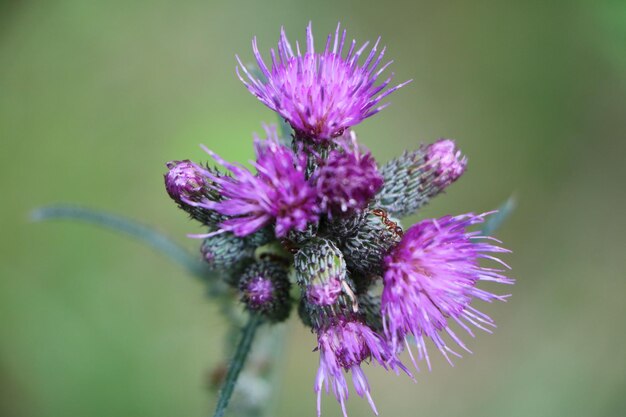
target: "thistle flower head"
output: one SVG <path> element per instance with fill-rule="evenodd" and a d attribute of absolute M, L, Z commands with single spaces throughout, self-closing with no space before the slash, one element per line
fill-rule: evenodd
<path fill-rule="evenodd" d="M 435 174 L 435 181 L 440 188 L 444 188 L 459 178 L 465 171 L 467 163 L 467 158 L 461 154 L 461 151 L 457 149 L 454 141 L 449 139 L 441 139 L 427 146 L 427 151 L 426 161 L 429 167 Z"/>
<path fill-rule="evenodd" d="M 212 177 L 216 191 L 223 197 L 221 201 L 208 203 L 206 207 L 230 217 L 221 223 L 221 231 L 231 231 L 238 236 L 245 236 L 255 232 L 271 222 L 275 222 L 275 235 L 282 238 L 291 230 L 303 231 L 308 224 L 316 222 L 319 216 L 315 190 L 310 186 L 305 177 L 306 158 L 302 155 L 297 155 L 289 148 L 279 143 L 274 127 L 266 129 L 269 137 L 265 140 L 255 139 L 256 160 L 253 164 L 257 171 L 257 175 L 240 165 L 230 164 L 208 149 L 207 152 L 220 164 L 231 171 L 232 176 Z"/>
<path fill-rule="evenodd" d="M 339 147 L 330 151 L 329 155 L 313 175 L 319 197 L 321 210 L 326 211 L 330 217 L 334 214 L 341 214 L 363 210 L 383 185 L 383 179 L 378 171 L 376 162 L 369 151 L 361 151 L 352 131 L 351 141 L 342 142 Z"/>
<path fill-rule="evenodd" d="M 373 411 L 377 414 L 375 405 L 371 397 L 369 383 L 363 371 L 360 366 L 362 362 L 371 359 L 387 369 L 397 373 L 401 370 L 407 371 L 404 367 L 395 357 L 391 348 L 382 338 L 366 325 L 358 321 L 346 319 L 338 321 L 329 327 L 318 330 L 318 349 L 320 353 L 320 361 L 315 383 L 315 390 L 317 394 L 317 405 L 318 417 L 321 412 L 321 392 L 324 387 L 327 393 L 330 386 L 343 411 L 344 417 L 347 417 L 345 403 L 348 397 L 348 384 L 344 373 L 351 370 L 353 385 L 358 396 L 366 397 Z"/>
<path fill-rule="evenodd" d="M 509 252 L 481 238 L 480 232 L 468 232 L 467 227 L 483 222 L 485 215 L 466 214 L 454 217 L 447 216 L 436 220 L 425 220 L 409 228 L 400 242 L 385 258 L 384 288 L 382 296 L 382 312 L 386 335 L 397 350 L 407 333 L 415 336 L 420 360 L 424 357 L 431 368 L 425 346 L 425 338 L 430 338 L 449 362 L 448 352 L 459 357 L 446 343 L 439 332 L 446 332 L 453 341 L 463 349 L 469 350 L 450 327 L 451 322 L 455 322 L 472 336 L 471 325 L 487 331 L 495 325 L 491 319 L 469 304 L 475 299 L 484 301 L 503 300 L 507 298 L 475 287 L 479 281 L 491 281 L 510 285 L 514 281 L 505 277 L 500 269 L 479 266 L 479 259 L 490 259 L 508 268 L 505 264 L 491 254 Z"/>
<path fill-rule="evenodd" d="M 268 107 L 278 113 L 291 124 L 298 137 L 307 138 L 317 142 L 326 141 L 342 134 L 343 130 L 357 124 L 380 111 L 387 104 L 379 104 L 385 97 L 407 83 L 385 90 L 391 81 L 391 77 L 376 85 L 377 79 L 392 62 L 380 66 L 384 56 L 385 48 L 378 52 L 379 38 L 361 65 L 359 61 L 369 45 L 368 41 L 358 49 L 354 40 L 349 45 L 345 45 L 346 31 L 341 32 L 338 24 L 334 37 L 329 35 L 323 52 L 315 52 L 312 27 L 309 22 L 306 37 L 306 51 L 301 52 L 300 45 L 296 43 L 295 53 L 282 28 L 277 50 L 271 49 L 271 69 L 266 65 L 258 48 L 256 38 L 252 41 L 253 51 L 258 65 L 263 75 L 263 79 L 259 79 L 249 72 L 238 57 L 237 74 L 252 94 Z"/>

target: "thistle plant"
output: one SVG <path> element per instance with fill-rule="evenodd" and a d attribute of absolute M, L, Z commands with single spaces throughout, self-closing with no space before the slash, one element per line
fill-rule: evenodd
<path fill-rule="evenodd" d="M 366 374 L 367 365 L 376 365 L 413 380 L 422 361 L 431 369 L 429 345 L 451 362 L 468 350 L 461 333 L 474 337 L 476 329 L 491 333 L 494 321 L 475 307 L 474 301 L 505 301 L 507 297 L 479 287 L 482 280 L 511 285 L 513 280 L 505 275 L 509 267 L 498 257 L 508 251 L 488 235 L 510 210 L 480 214 L 470 213 L 423 220 L 405 228 L 400 220 L 415 213 L 464 175 L 468 161 L 450 138 L 419 146 L 382 165 L 360 144 L 354 127 L 387 106 L 386 97 L 410 82 L 392 84 L 392 77 L 384 75 L 392 61 L 384 62 L 385 48 L 380 48 L 380 37 L 373 46 L 348 41 L 340 25 L 317 53 L 310 23 L 303 48 L 296 42 L 294 48 L 282 29 L 277 49 L 271 49 L 267 63 L 253 39 L 252 46 L 257 68 L 246 67 L 238 56 L 237 75 L 252 94 L 278 114 L 284 128 L 265 124 L 263 134 L 254 138 L 255 159 L 250 167 L 227 161 L 206 147 L 202 147 L 213 162 L 170 161 L 164 177 L 166 191 L 175 203 L 205 229 L 205 233 L 188 235 L 198 240 L 202 265 L 171 247 L 156 247 L 178 258 L 209 285 L 209 295 L 218 301 L 235 329 L 241 326 L 241 311 L 248 317 L 238 341 L 232 345 L 232 360 L 223 378 L 215 416 L 221 416 L 226 410 L 259 328 L 269 329 L 295 315 L 317 338 L 311 345 L 320 362 L 313 384 L 317 398 L 317 415 L 321 413 L 321 393 L 332 392 L 346 416 L 349 386 L 377 412 Z M 258 408 L 239 406 L 233 409 L 243 415 L 260 415 Z M 69 211 L 39 211 L 40 217 L 57 217 Z M 125 227 L 118 227 L 150 242 L 156 240 Z M 407 350 L 410 366 L 402 362 L 402 352 Z M 86 214 L 87 220 L 112 225 Z"/>

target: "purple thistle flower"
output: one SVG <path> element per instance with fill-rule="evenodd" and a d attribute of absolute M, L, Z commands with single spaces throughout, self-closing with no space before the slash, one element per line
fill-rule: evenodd
<path fill-rule="evenodd" d="M 318 417 L 321 413 L 321 392 L 324 387 L 327 393 L 330 386 L 343 411 L 344 417 L 347 417 L 345 403 L 348 397 L 348 385 L 344 372 L 351 371 L 353 383 L 356 393 L 361 397 L 365 396 L 375 414 L 378 414 L 374 403 L 371 397 L 368 380 L 360 366 L 362 362 L 372 358 L 386 369 L 395 371 L 397 373 L 402 370 L 411 375 L 395 356 L 392 349 L 382 338 L 366 325 L 359 322 L 346 319 L 341 319 L 331 326 L 318 330 L 318 349 L 320 353 L 320 361 L 315 383 L 315 390 L 317 394 L 317 409 Z"/>
<path fill-rule="evenodd" d="M 297 42 L 295 54 L 282 28 L 277 52 L 271 48 L 271 71 L 266 65 L 258 49 L 256 37 L 252 41 L 253 52 L 264 79 L 255 78 L 246 68 L 238 57 L 237 74 L 249 91 L 268 107 L 278 113 L 289 122 L 299 137 L 322 142 L 341 135 L 344 129 L 351 127 L 381 110 L 389 104 L 379 105 L 381 100 L 410 81 L 400 84 L 383 92 L 390 82 L 391 76 L 376 86 L 377 79 L 392 62 L 388 62 L 379 68 L 385 52 L 385 47 L 378 53 L 379 38 L 361 66 L 358 61 L 370 42 L 367 42 L 356 50 L 356 41 L 352 41 L 347 54 L 343 57 L 346 34 L 345 30 L 340 34 L 340 25 L 338 25 L 334 37 L 328 36 L 326 46 L 323 53 L 315 53 L 311 22 L 308 24 L 306 38 L 306 53 L 302 54 Z M 240 74 L 240 69 L 244 72 L 247 80 Z"/>
<path fill-rule="evenodd" d="M 465 228 L 482 222 L 487 214 L 475 215 L 471 213 L 454 217 L 448 216 L 435 220 L 425 220 L 409 228 L 400 242 L 385 258 L 384 286 L 381 309 L 385 334 L 397 351 L 402 341 L 408 346 L 405 336 L 410 334 L 414 336 L 418 350 L 418 360 L 425 359 L 430 370 L 430 363 L 425 344 L 425 337 L 430 338 L 445 357 L 451 363 L 447 353 L 461 356 L 449 348 L 440 333 L 445 331 L 455 343 L 465 350 L 469 351 L 462 341 L 450 328 L 451 320 L 474 337 L 470 324 L 490 333 L 489 327 L 495 327 L 493 320 L 470 305 L 474 298 L 489 302 L 493 300 L 504 301 L 508 296 L 495 295 L 487 291 L 476 288 L 477 281 L 490 281 L 511 285 L 513 280 L 501 274 L 502 270 L 479 266 L 480 258 L 493 260 L 507 268 L 508 266 L 491 254 L 510 252 L 480 239 L 492 239 L 480 236 L 480 231 L 468 232 Z M 417 364 L 411 353 L 411 358 L 417 369 Z"/>
<path fill-rule="evenodd" d="M 313 180 L 316 186 L 320 202 L 321 210 L 326 211 L 331 218 L 333 213 L 344 213 L 364 209 L 383 185 L 383 179 L 377 168 L 376 162 L 369 151 L 361 152 L 353 131 L 351 135 L 351 142 L 342 142 L 340 147 L 331 151 L 327 158 L 313 175 Z"/>
<path fill-rule="evenodd" d="M 458 179 L 465 171 L 467 164 L 467 158 L 461 154 L 461 151 L 457 149 L 454 141 L 449 139 L 439 139 L 439 140 L 427 146 L 426 153 L 426 159 L 429 169 L 433 171 L 435 175 L 434 183 L 437 188 L 443 189 Z"/>
<path fill-rule="evenodd" d="M 211 176 L 215 189 L 223 196 L 221 201 L 207 203 L 205 207 L 230 217 L 220 224 L 221 229 L 217 233 L 230 231 L 239 236 L 245 236 L 257 231 L 270 222 L 275 221 L 275 235 L 282 238 L 291 230 L 303 231 L 309 223 L 317 222 L 319 217 L 315 191 L 308 183 L 305 177 L 306 155 L 295 155 L 292 150 L 280 144 L 278 140 L 275 127 L 267 128 L 268 139 L 262 140 L 255 138 L 255 147 L 257 158 L 253 164 L 257 171 L 256 175 L 242 166 L 229 163 L 208 149 L 205 149 L 218 163 L 231 171 L 232 177 L 223 176 L 221 177 Z"/>

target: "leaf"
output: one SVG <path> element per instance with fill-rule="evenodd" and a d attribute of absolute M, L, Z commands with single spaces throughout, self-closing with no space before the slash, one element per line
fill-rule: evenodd
<path fill-rule="evenodd" d="M 61 219 L 76 220 L 97 225 L 110 230 L 121 232 L 149 245 L 182 266 L 194 275 L 203 279 L 210 279 L 214 273 L 205 263 L 193 256 L 185 249 L 163 234 L 136 221 L 112 214 L 77 206 L 66 205 L 40 207 L 31 212 L 30 218 L 34 221 L 61 220 Z"/>
<path fill-rule="evenodd" d="M 484 236 L 489 236 L 493 234 L 497 229 L 499 229 L 512 213 L 516 207 L 516 201 L 513 195 L 500 206 L 494 214 L 490 216 L 484 224 L 481 230 Z"/>

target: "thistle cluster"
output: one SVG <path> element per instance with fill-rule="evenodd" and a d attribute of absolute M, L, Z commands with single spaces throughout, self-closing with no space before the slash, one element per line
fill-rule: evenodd
<path fill-rule="evenodd" d="M 406 153 L 380 166 L 368 150 L 360 145 L 353 126 L 387 106 L 380 101 L 406 83 L 390 87 L 391 77 L 378 81 L 391 62 L 383 64 L 385 48 L 378 51 L 380 38 L 369 50 L 367 42 L 358 48 L 356 42 L 346 43 L 346 32 L 339 29 L 327 38 L 323 52 L 316 52 L 310 24 L 307 29 L 305 51 L 296 43 L 294 50 L 282 30 L 277 50 L 271 49 L 271 66 L 266 64 L 253 40 L 253 51 L 260 71 L 258 77 L 240 62 L 236 72 L 252 94 L 282 117 L 293 128 L 289 138 L 279 134 L 275 126 L 266 126 L 264 138 L 254 137 L 255 158 L 250 168 L 229 162 L 205 148 L 218 167 L 183 161 L 170 161 L 165 178 L 166 190 L 179 207 L 206 227 L 201 248 L 203 258 L 231 286 L 246 309 L 272 323 L 284 321 L 295 308 L 302 322 L 316 334 L 319 366 L 314 385 L 320 414 L 320 392 L 332 390 L 346 415 L 345 406 L 349 391 L 347 376 L 350 372 L 355 393 L 366 398 L 376 413 L 363 365 L 375 363 L 392 372 L 412 374 L 398 357 L 406 348 L 416 369 L 422 359 L 431 367 L 426 345 L 431 344 L 447 358 L 460 355 L 459 350 L 470 351 L 453 328 L 474 336 L 474 328 L 489 332 L 495 323 L 471 303 L 476 299 L 489 302 L 507 298 L 476 287 L 480 280 L 511 285 L 513 280 L 503 275 L 507 266 L 496 256 L 507 251 L 472 227 L 484 221 L 487 214 L 466 214 L 425 220 L 404 229 L 399 219 L 413 214 L 461 177 L 468 162 L 451 139 L 441 139 Z M 495 262 L 495 266 L 482 266 L 483 259 Z"/>

